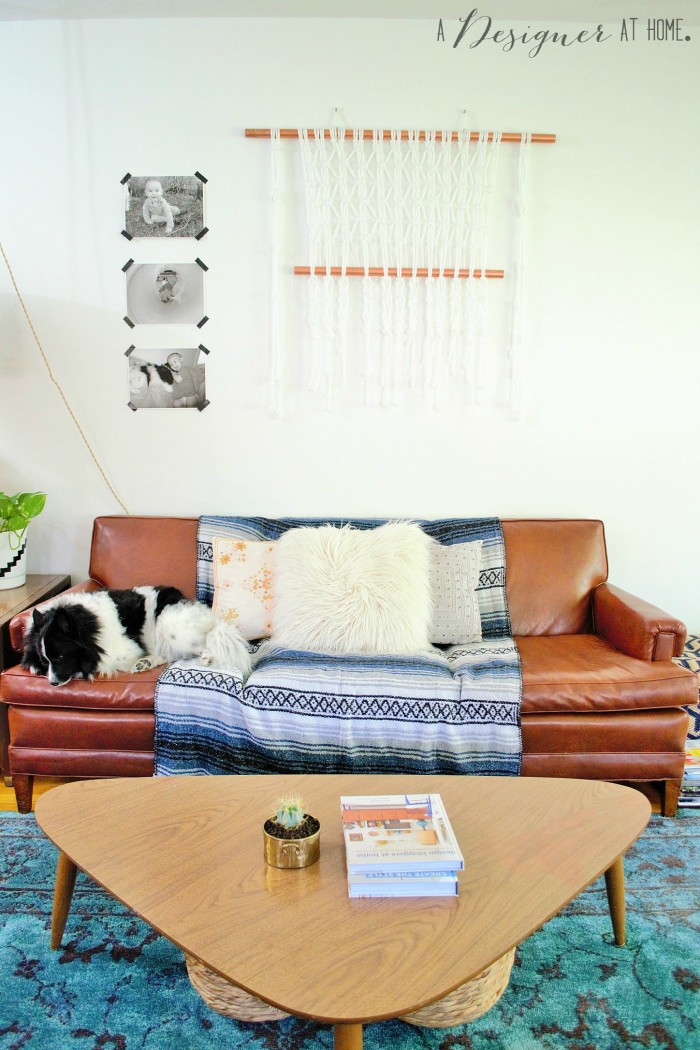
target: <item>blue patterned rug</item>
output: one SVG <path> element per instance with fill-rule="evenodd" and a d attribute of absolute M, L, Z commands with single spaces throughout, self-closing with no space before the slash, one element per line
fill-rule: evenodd
<path fill-rule="evenodd" d="M 365 1050 L 547 1050 L 611 1050 L 621 1047 L 655 1050 L 695 1050 L 700 1044 L 700 816 L 686 813 L 674 820 L 654 819 L 626 860 L 629 944 L 620 950 L 611 945 L 604 884 L 601 879 L 519 948 L 509 987 L 497 1005 L 482 1018 L 466 1026 L 440 1030 L 416 1029 L 396 1020 L 366 1027 Z M 236 1023 L 209 1010 L 190 985 L 180 952 L 82 874 L 78 878 L 62 950 L 52 953 L 48 944 L 56 851 L 39 830 L 32 816 L 0 815 L 0 1049 L 9 1050 L 275 1050 L 332 1050 L 332 1029 L 304 1020 L 258 1025 Z"/>
<path fill-rule="evenodd" d="M 686 745 L 687 749 L 700 747 L 700 635 L 688 635 L 682 656 L 675 659 L 675 663 L 695 672 L 698 677 L 699 698 L 696 704 L 686 707 L 690 718 L 688 736 Z"/>

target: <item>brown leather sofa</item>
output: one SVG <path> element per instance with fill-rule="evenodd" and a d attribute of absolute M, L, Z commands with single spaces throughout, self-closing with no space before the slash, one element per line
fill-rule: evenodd
<path fill-rule="evenodd" d="M 607 583 L 608 568 L 603 523 L 595 520 L 503 520 L 506 550 L 507 590 L 512 626 L 521 654 L 523 685 L 522 711 L 523 775 L 662 783 L 663 813 L 674 814 L 683 770 L 688 717 L 682 706 L 697 701 L 696 676 L 671 661 L 683 651 L 686 627 L 669 615 Z M 16 665 L 0 676 L 0 699 L 7 707 L 9 730 L 8 759 L 20 813 L 31 810 L 33 777 L 37 775 L 72 778 L 153 775 L 154 689 L 159 670 L 72 682 L 58 689 Z M 72 590 L 170 583 L 189 596 L 195 595 L 197 519 L 112 516 L 94 520 L 89 580 Z M 11 643 L 21 652 L 28 612 L 11 621 Z"/>

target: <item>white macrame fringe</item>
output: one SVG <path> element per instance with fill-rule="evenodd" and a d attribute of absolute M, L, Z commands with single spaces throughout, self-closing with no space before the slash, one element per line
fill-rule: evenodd
<path fill-rule="evenodd" d="M 518 156 L 518 182 L 516 202 L 516 216 L 515 243 L 513 264 L 514 274 L 514 286 L 510 350 L 509 357 L 509 407 L 514 419 L 520 415 L 521 405 L 521 367 L 523 296 L 525 253 L 525 235 L 526 191 L 531 141 L 531 133 L 526 133 L 522 136 Z"/>
<path fill-rule="evenodd" d="M 309 351 L 302 368 L 304 386 L 324 398 L 331 409 L 335 392 L 349 380 L 351 358 L 364 381 L 365 402 L 396 405 L 406 389 L 418 390 L 425 401 L 438 408 L 444 391 L 462 385 L 467 403 L 486 404 L 489 396 L 487 360 L 489 315 L 486 270 L 490 264 L 489 250 L 502 135 L 482 132 L 474 143 L 467 128 L 459 132 L 454 143 L 450 134 L 409 132 L 407 141 L 395 130 L 388 141 L 376 130 L 368 142 L 358 129 L 346 141 L 343 128 L 332 128 L 327 139 L 321 129 L 299 131 L 308 233 L 308 305 Z M 520 396 L 525 187 L 530 135 L 526 135 L 519 150 L 515 238 L 513 310 L 510 343 L 506 357 L 508 400 L 514 408 Z M 353 287 L 358 289 L 360 346 L 348 342 Z M 282 383 L 278 332 L 273 343 L 273 389 Z M 445 269 L 481 271 L 480 278 L 446 278 Z M 356 281 L 345 275 L 348 266 L 362 266 L 365 276 Z M 273 160 L 275 199 L 279 197 L 279 174 Z M 369 278 L 369 267 L 380 265 L 383 277 Z M 437 277 L 418 278 L 415 273 L 422 266 Z M 330 267 L 340 265 L 341 277 L 330 277 Z M 316 276 L 315 267 L 325 268 L 325 276 Z M 278 140 L 273 145 L 273 157 L 278 154 Z"/>
<path fill-rule="evenodd" d="M 279 129 L 271 129 L 271 184 L 272 188 L 271 219 L 271 262 L 270 285 L 270 370 L 271 374 L 270 393 L 270 410 L 275 417 L 282 413 L 283 372 L 281 352 L 280 320 L 281 316 L 280 287 L 279 271 L 281 258 L 280 232 L 282 209 L 282 186 L 283 172 Z"/>

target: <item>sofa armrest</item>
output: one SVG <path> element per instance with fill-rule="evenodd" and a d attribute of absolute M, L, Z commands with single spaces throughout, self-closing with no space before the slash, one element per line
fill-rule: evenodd
<path fill-rule="evenodd" d="M 593 592 L 593 619 L 596 633 L 619 651 L 629 656 L 650 661 L 669 660 L 673 657 L 682 655 L 687 634 L 686 625 L 654 606 L 608 583 L 602 583 Z"/>
<path fill-rule="evenodd" d="M 42 602 L 36 606 L 25 610 L 13 617 L 9 626 L 10 641 L 13 648 L 16 652 L 22 652 L 24 648 L 24 641 L 34 608 L 40 608 L 48 602 Z M 69 594 L 102 590 L 102 586 L 93 580 L 86 580 L 62 592 L 55 597 L 62 597 Z"/>

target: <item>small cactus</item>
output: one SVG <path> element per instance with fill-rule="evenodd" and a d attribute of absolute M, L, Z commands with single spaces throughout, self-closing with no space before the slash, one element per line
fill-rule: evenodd
<path fill-rule="evenodd" d="M 304 807 L 301 799 L 297 796 L 288 796 L 279 800 L 278 807 L 275 819 L 277 823 L 283 827 L 290 829 L 296 827 L 303 822 L 305 815 Z"/>

